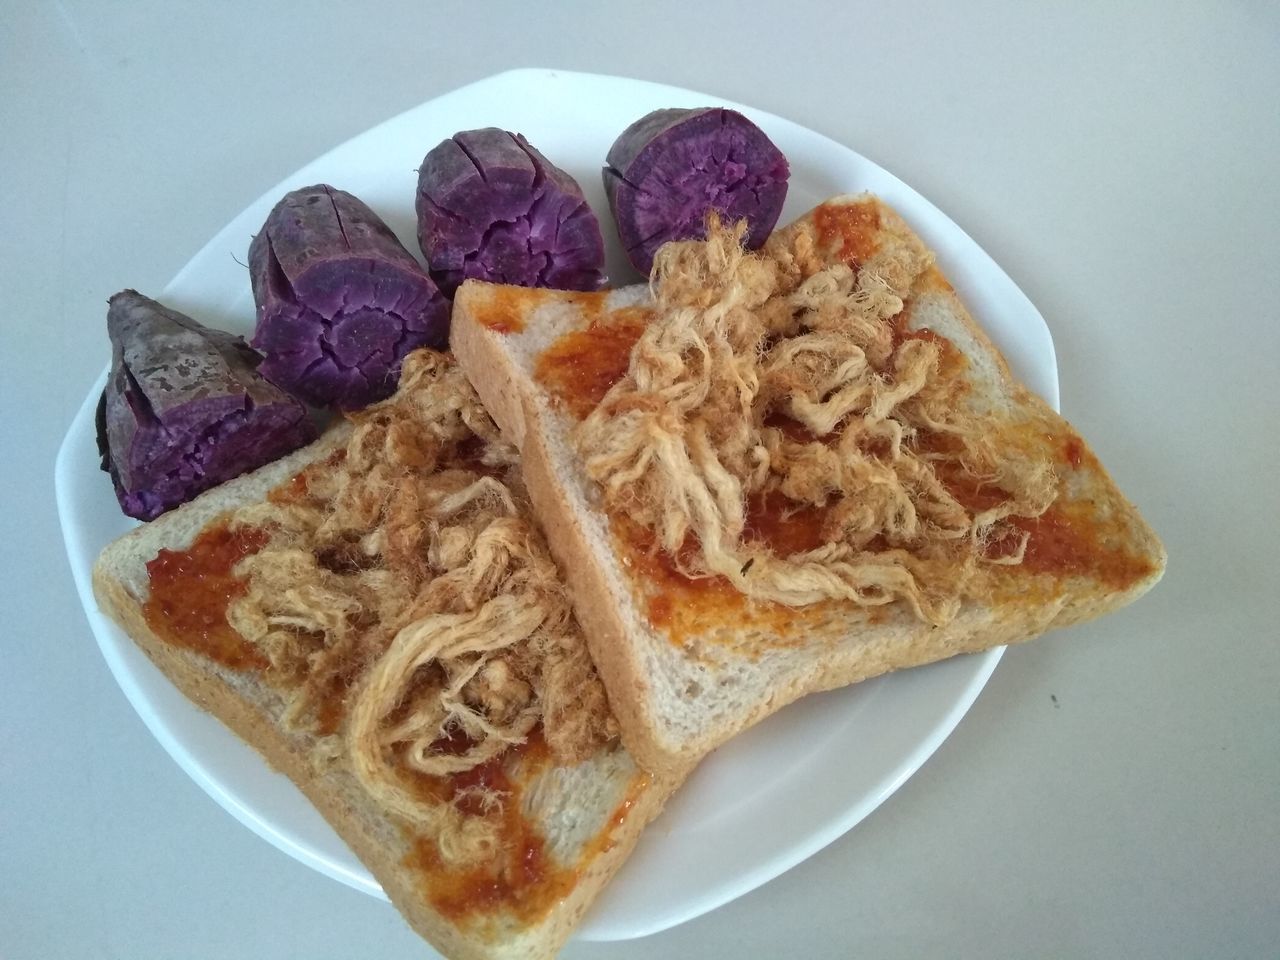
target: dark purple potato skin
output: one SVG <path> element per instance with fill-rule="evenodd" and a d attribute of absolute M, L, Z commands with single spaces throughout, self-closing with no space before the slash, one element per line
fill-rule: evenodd
<path fill-rule="evenodd" d="M 259 372 L 275 383 L 312 404 L 354 411 L 394 392 L 403 356 L 419 347 L 445 348 L 448 339 L 449 305 L 415 259 L 376 214 L 355 196 L 322 183 L 290 192 L 275 206 L 250 246 L 249 264 L 258 320 L 251 344 L 265 355 Z"/>
<path fill-rule="evenodd" d="M 147 521 L 216 485 L 279 458 L 316 438 L 316 429 L 303 405 L 256 372 L 260 357 L 239 337 L 211 329 L 130 289 L 114 295 L 109 302 L 108 329 L 113 351 L 112 365 L 98 413 L 98 441 L 104 467 L 111 475 L 119 503 L 127 515 Z"/>
<path fill-rule="evenodd" d="M 461 132 L 430 150 L 420 167 L 416 204 L 419 243 L 432 277 L 446 296 L 451 297 L 464 279 L 472 278 L 524 286 L 595 291 L 603 284 L 604 247 L 600 227 L 576 180 L 547 160 L 521 136 L 494 127 Z"/>
<path fill-rule="evenodd" d="M 658 110 L 644 116 L 624 130 L 609 150 L 603 174 L 604 188 L 627 256 L 636 269 L 648 276 L 657 248 L 669 241 L 704 237 L 706 213 L 714 208 L 728 222 L 748 221 L 746 244 L 752 250 L 763 244 L 777 223 L 786 198 L 789 175 L 788 161 L 762 130 L 738 112 L 722 108 Z"/>

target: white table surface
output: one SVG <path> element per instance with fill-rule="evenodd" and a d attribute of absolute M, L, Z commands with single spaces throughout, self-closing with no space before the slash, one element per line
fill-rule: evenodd
<path fill-rule="evenodd" d="M 567 958 L 1275 956 L 1280 949 L 1280 436 L 1276 385 L 1280 361 L 1280 8 L 1266 2 L 1181 3 L 844 5 L 803 0 L 769 4 L 544 4 L 393 3 L 379 13 L 363 4 L 175 3 L 0 3 L 0 391 L 5 489 L 0 531 L 4 687 L 0 704 L 0 956 L 7 958 L 398 958 L 430 955 L 390 908 L 308 870 L 248 832 L 204 795 L 152 740 L 109 676 L 80 610 L 63 553 L 51 489 L 55 447 L 106 357 L 105 298 L 124 285 L 157 292 L 216 230 L 276 181 L 335 144 L 423 100 L 510 66 L 552 66 L 654 79 L 753 104 L 809 126 L 878 160 L 941 206 L 1006 268 L 1043 312 L 1057 342 L 1064 408 L 1165 540 L 1172 560 L 1163 584 L 1131 609 L 1009 652 L 975 707 L 935 757 L 878 812 L 818 856 L 740 900 L 675 930 L 626 944 L 570 944 Z"/>

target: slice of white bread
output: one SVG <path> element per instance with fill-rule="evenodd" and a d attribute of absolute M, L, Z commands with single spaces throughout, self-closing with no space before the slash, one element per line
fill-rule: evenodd
<path fill-rule="evenodd" d="M 102 552 L 92 574 L 99 604 L 187 697 L 219 719 L 299 787 L 376 878 L 413 929 L 449 958 L 539 958 L 553 956 L 578 924 L 593 899 L 627 857 L 645 824 L 656 816 L 680 777 L 656 778 L 641 771 L 614 737 L 577 764 L 560 764 L 552 757 L 512 749 L 498 757 L 502 773 L 518 792 L 500 797 L 502 802 L 519 802 L 520 841 L 528 843 L 527 875 L 509 882 L 519 893 L 505 899 L 500 887 L 511 878 L 487 876 L 485 866 L 461 868 L 455 875 L 442 867 L 429 831 L 387 810 L 366 789 L 341 746 L 348 721 L 331 737 L 286 721 L 286 694 L 257 667 L 232 668 L 158 634 L 148 619 L 146 606 L 153 581 L 147 565 L 167 551 L 186 552 L 203 532 L 217 529 L 238 513 L 262 505 L 272 491 L 286 493 L 307 468 L 322 470 L 349 443 L 352 427 L 343 421 L 307 448 L 212 490 L 115 541 Z M 459 464 L 441 463 L 439 469 L 459 468 Z"/>
<path fill-rule="evenodd" d="M 895 321 L 905 331 L 930 331 L 964 357 L 947 375 L 964 378 L 963 404 L 999 445 L 1051 464 L 1059 489 L 1052 522 L 1031 535 L 1029 548 L 1040 561 L 1016 566 L 984 564 L 969 587 L 957 614 L 943 625 L 923 621 L 902 602 L 873 607 L 826 600 L 804 606 L 725 601 L 723 583 L 708 591 L 681 579 L 619 536 L 628 519 L 606 513 L 601 488 L 586 476 L 574 432 L 587 409 L 561 383 L 586 384 L 595 401 L 625 373 L 632 346 L 652 314 L 651 291 L 644 285 L 595 295 L 523 290 L 468 281 L 456 297 L 450 345 L 495 421 L 520 451 L 528 491 L 566 576 L 628 749 L 648 770 L 674 770 L 807 692 L 833 688 L 891 671 L 1015 642 L 1116 609 L 1138 597 L 1160 579 L 1166 560 L 1162 545 L 1069 424 L 1012 377 L 1001 354 L 965 310 L 921 241 L 900 217 L 875 197 L 838 197 L 773 235 L 765 251 L 794 265 L 806 255 L 812 262 L 802 273 L 840 262 L 885 279 L 905 304 Z M 1067 562 L 1053 563 L 1054 537 L 1066 537 Z M 609 346 L 575 355 L 584 338 L 598 338 Z"/>

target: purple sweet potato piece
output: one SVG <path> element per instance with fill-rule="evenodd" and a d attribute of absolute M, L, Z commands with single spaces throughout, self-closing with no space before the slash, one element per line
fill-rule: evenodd
<path fill-rule="evenodd" d="M 764 243 L 780 216 L 787 192 L 789 168 L 786 158 L 758 127 L 738 112 L 722 108 L 657 110 L 641 118 L 625 129 L 609 150 L 603 176 L 605 191 L 625 250 L 633 266 L 648 276 L 656 249 L 668 241 L 704 237 L 706 214 L 713 209 L 731 223 L 745 218 L 748 224 L 747 247 L 754 249 Z"/>
<path fill-rule="evenodd" d="M 313 440 L 317 432 L 303 404 L 263 378 L 256 370 L 260 358 L 241 338 L 211 328 L 128 289 L 109 300 L 108 330 L 113 350 L 112 366 L 98 411 L 98 443 L 104 469 L 110 472 L 120 504 L 126 514 L 147 521 L 209 488 L 276 459 Z"/>
<path fill-rule="evenodd" d="M 599 225 L 575 179 L 551 163 L 520 135 L 493 128 L 464 131 L 434 147 L 426 156 L 420 168 L 416 204 L 419 242 L 430 272 L 442 291 L 450 298 L 464 279 L 473 278 L 517 285 L 591 291 L 603 285 L 604 247 Z"/>
<path fill-rule="evenodd" d="M 394 392 L 403 356 L 418 347 L 444 348 L 448 339 L 449 305 L 419 264 L 372 209 L 350 194 L 322 183 L 290 192 L 275 206 L 250 246 L 249 263 L 258 319 L 252 345 L 266 355 L 259 371 L 273 382 L 314 405 L 358 409 Z"/>

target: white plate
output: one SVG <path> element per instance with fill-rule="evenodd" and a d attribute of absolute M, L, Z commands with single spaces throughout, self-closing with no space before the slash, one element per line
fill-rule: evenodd
<path fill-rule="evenodd" d="M 248 207 L 204 247 L 160 294 L 161 301 L 214 325 L 248 334 L 254 313 L 245 263 L 248 243 L 276 200 L 288 190 L 323 180 L 355 193 L 386 219 L 410 250 L 417 250 L 414 234 L 415 170 L 427 149 L 459 130 L 490 125 L 518 131 L 580 181 L 609 241 L 609 273 L 617 284 L 634 281 L 617 244 L 600 183 L 600 166 L 613 139 L 628 123 L 654 108 L 719 104 L 737 108 L 757 122 L 789 158 L 793 174 L 782 223 L 837 193 L 873 190 L 895 207 L 937 253 L 941 266 L 1023 380 L 1056 408 L 1058 401 L 1056 362 L 1050 333 L 1035 307 L 983 250 L 930 202 L 860 154 L 782 118 L 695 92 L 620 78 L 544 70 L 517 70 L 486 79 L 433 100 L 375 127 L 306 166 Z M 660 931 L 711 910 L 768 881 L 833 841 L 881 804 L 934 752 L 968 709 L 997 665 L 1000 649 L 858 684 L 796 703 L 708 757 L 641 841 L 635 853 L 596 904 L 577 934 L 588 940 L 626 939 Z M 268 769 L 259 756 L 209 716 L 192 706 L 97 609 L 90 588 L 90 568 L 100 548 L 135 524 L 121 514 L 95 453 L 93 413 L 105 372 L 74 419 L 55 466 L 57 499 L 67 550 L 83 604 L 106 661 L 127 697 L 164 748 L 213 798 L 244 824 L 291 856 L 357 889 L 381 897 L 381 888 L 291 783 Z"/>

